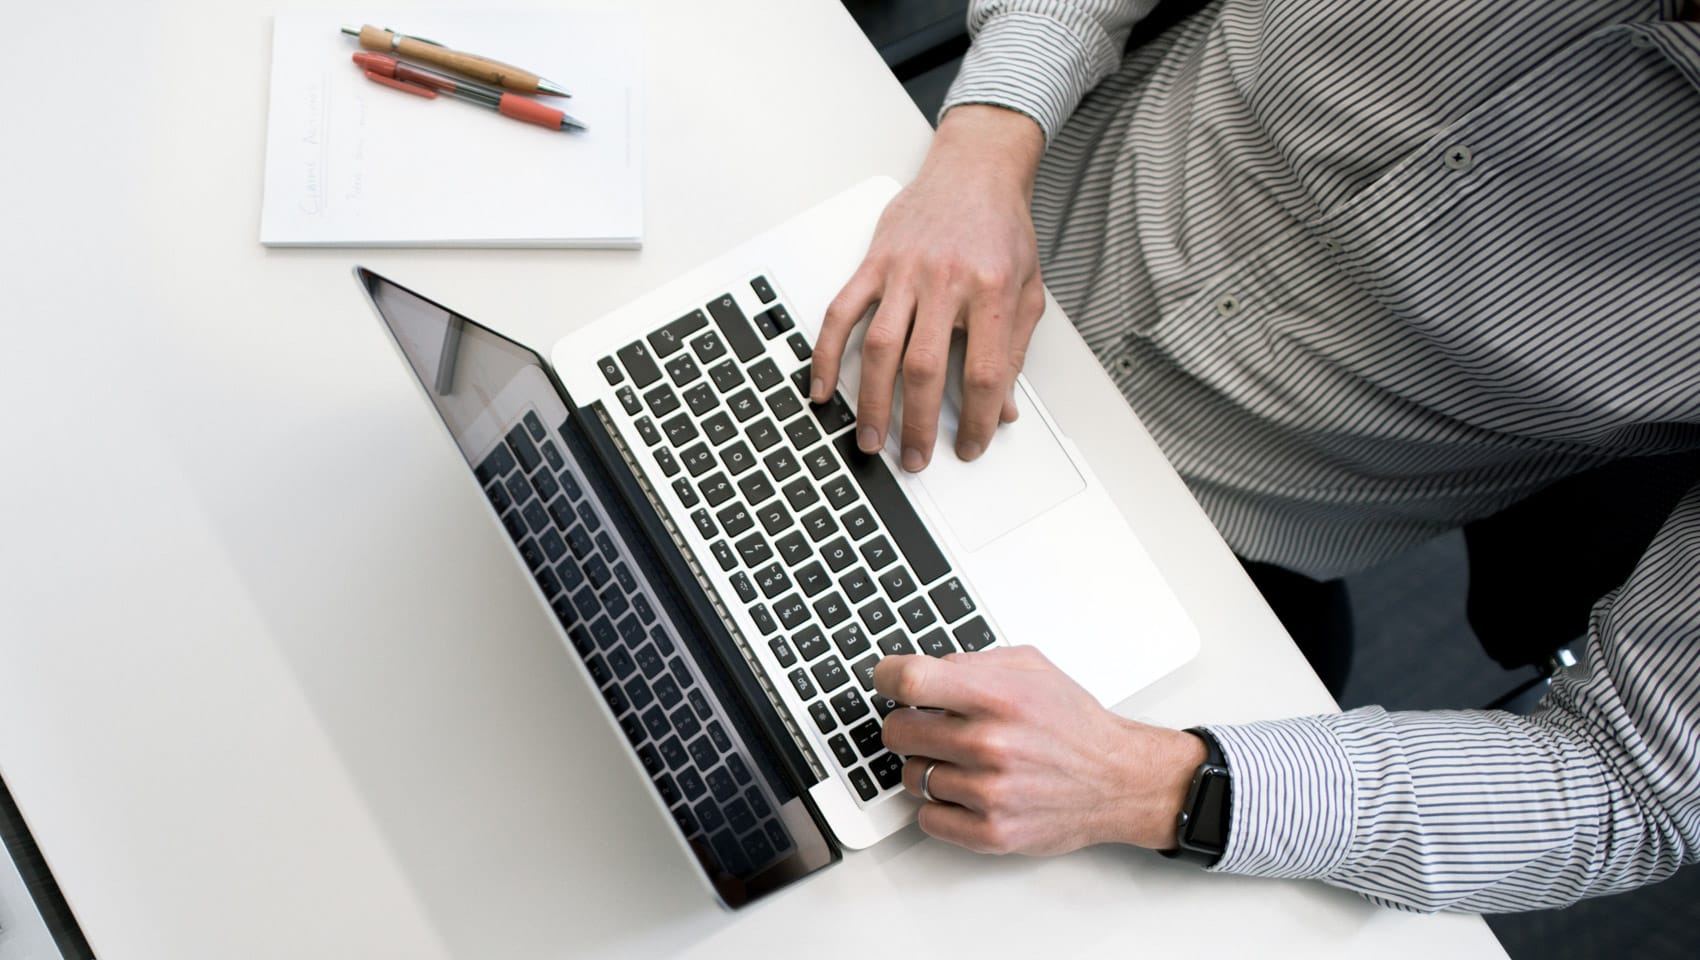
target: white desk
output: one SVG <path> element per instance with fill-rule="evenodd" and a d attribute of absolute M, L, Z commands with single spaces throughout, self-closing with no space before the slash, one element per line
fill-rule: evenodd
<path fill-rule="evenodd" d="M 28 39 L 5 65 L 7 146 L 0 161 L 10 214 L 0 242 L 7 319 L 0 380 L 10 445 L 0 503 L 0 767 L 96 952 L 105 958 L 768 956 L 809 943 L 814 928 L 846 934 L 809 947 L 811 956 L 865 956 L 872 935 L 903 957 L 1195 954 L 1204 935 L 1226 956 L 1500 956 L 1479 919 L 1402 916 L 1317 884 L 1214 877 L 1133 849 L 1097 849 L 1055 859 L 982 858 L 907 831 L 740 915 L 718 913 L 689 877 L 654 876 L 642 891 L 605 883 L 598 870 L 656 855 L 641 843 L 611 849 L 600 778 L 627 775 L 592 697 L 512 569 L 508 548 L 349 276 L 356 259 L 537 347 L 670 275 L 873 172 L 906 178 L 922 157 L 930 130 L 834 0 L 649 1 L 647 242 L 642 252 L 265 250 L 256 244 L 272 3 L 112 4 L 96 17 L 48 4 L 11 12 L 10 35 Z M 1202 629 L 1199 659 L 1124 705 L 1124 712 L 1172 724 L 1329 710 L 1331 703 L 1143 432 L 1120 405 L 1072 330 L 1049 327 L 1038 334 L 1028 372 L 1100 471 Z M 601 769 L 574 770 L 562 756 L 599 757 L 583 740 L 608 744 Z M 666 922 L 637 924 L 626 904 L 655 902 Z"/>

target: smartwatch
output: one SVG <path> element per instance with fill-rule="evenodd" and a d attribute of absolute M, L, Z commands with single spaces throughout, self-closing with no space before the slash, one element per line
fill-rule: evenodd
<path fill-rule="evenodd" d="M 1176 847 L 1159 851 L 1165 857 L 1190 859 L 1208 867 L 1218 862 L 1225 850 L 1230 821 L 1231 801 L 1231 775 L 1220 747 L 1214 737 L 1203 728 L 1190 728 L 1184 731 L 1201 739 L 1207 747 L 1207 758 L 1194 772 L 1182 807 L 1177 816 Z"/>

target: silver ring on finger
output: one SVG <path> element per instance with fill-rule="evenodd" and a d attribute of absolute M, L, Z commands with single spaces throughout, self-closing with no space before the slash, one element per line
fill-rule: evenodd
<path fill-rule="evenodd" d="M 929 762 L 923 770 L 920 782 L 920 791 L 924 801 L 937 803 L 942 802 L 930 793 L 930 778 L 940 761 L 934 760 Z"/>

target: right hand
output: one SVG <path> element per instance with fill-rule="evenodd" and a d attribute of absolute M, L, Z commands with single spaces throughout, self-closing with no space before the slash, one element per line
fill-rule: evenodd
<path fill-rule="evenodd" d="M 982 454 L 999 423 L 1015 420 L 1013 385 L 1045 303 L 1030 209 L 1033 180 L 1045 144 L 1038 124 L 1023 114 L 993 106 L 963 104 L 945 114 L 922 170 L 885 208 L 864 261 L 828 309 L 813 353 L 811 397 L 817 403 L 831 399 L 849 335 L 871 306 L 878 305 L 863 342 L 856 443 L 864 452 L 876 452 L 886 442 L 899 370 L 903 386 L 902 467 L 914 473 L 930 463 L 944 389 L 951 336 L 955 330 L 966 330 L 967 344 L 956 454 L 965 461 Z"/>

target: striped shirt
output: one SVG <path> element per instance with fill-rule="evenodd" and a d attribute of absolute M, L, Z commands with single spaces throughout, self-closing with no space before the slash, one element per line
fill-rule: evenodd
<path fill-rule="evenodd" d="M 1033 200 L 1045 281 L 1237 553 L 1323 578 L 1350 573 L 1517 501 L 1555 479 L 1616 458 L 1700 448 L 1700 23 L 1680 22 L 1677 0 L 1361 5 L 1275 0 L 1218 0 L 1123 54 L 1128 34 L 1154 0 L 982 0 L 969 13 L 975 41 L 945 104 L 994 103 L 1034 117 L 1049 141 Z M 1595 605 L 1584 661 L 1557 680 L 1536 714 L 1356 710 L 1337 715 L 1214 727 L 1235 776 L 1229 847 L 1217 870 L 1324 879 L 1388 904 L 1423 910 L 1501 911 L 1559 905 L 1661 879 L 1700 856 L 1700 487 L 1679 502 L 1627 583 Z"/>

